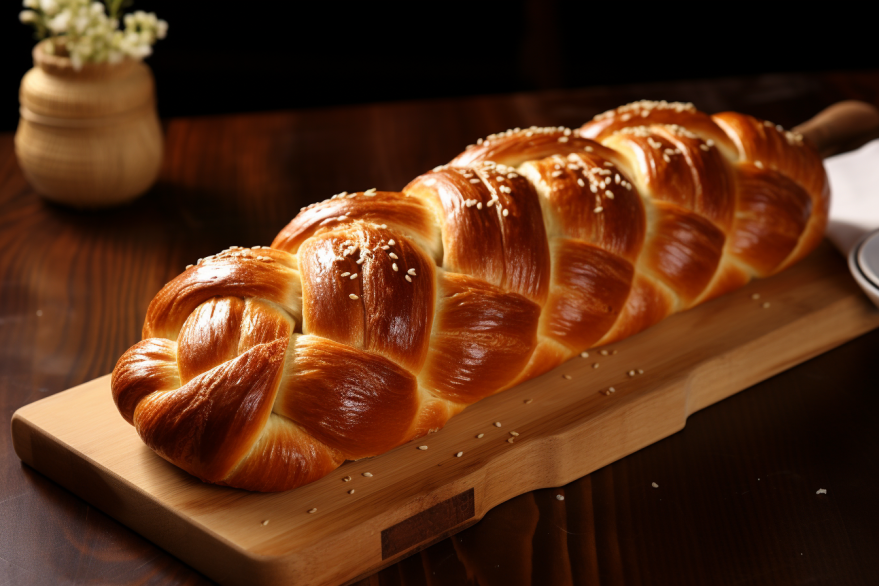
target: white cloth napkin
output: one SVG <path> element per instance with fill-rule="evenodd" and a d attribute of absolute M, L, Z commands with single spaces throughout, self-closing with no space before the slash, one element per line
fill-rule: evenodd
<path fill-rule="evenodd" d="M 847 257 L 851 249 L 863 235 L 879 228 L 879 139 L 870 142 L 854 151 L 830 157 L 824 161 L 830 184 L 831 192 L 830 220 L 826 232 L 828 237 L 840 251 Z"/>

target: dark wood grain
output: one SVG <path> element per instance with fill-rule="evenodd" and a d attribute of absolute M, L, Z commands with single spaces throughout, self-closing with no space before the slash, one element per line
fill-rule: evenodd
<path fill-rule="evenodd" d="M 0 414 L 7 422 L 18 407 L 109 372 L 122 352 L 138 340 L 147 305 L 159 288 L 189 263 L 231 245 L 265 244 L 305 205 L 346 189 L 399 189 L 419 173 L 447 161 L 478 137 L 514 126 L 579 124 L 605 109 L 642 98 L 694 101 L 703 111 L 739 110 L 791 127 L 838 100 L 855 98 L 879 105 L 879 71 L 766 76 L 256 114 L 174 119 L 166 123 L 167 155 L 159 183 L 149 194 L 123 209 L 81 213 L 45 203 L 28 186 L 16 165 L 11 134 L 0 135 Z M 360 585 L 391 584 L 874 584 L 879 576 L 879 505 L 874 492 L 879 483 L 879 396 L 873 371 L 879 336 L 876 331 L 694 415 L 681 432 L 562 488 L 524 494 L 492 510 L 481 522 L 361 581 Z M 187 566 L 19 462 L 7 433 L 0 434 L 0 584 L 200 584 L 209 582 Z"/>

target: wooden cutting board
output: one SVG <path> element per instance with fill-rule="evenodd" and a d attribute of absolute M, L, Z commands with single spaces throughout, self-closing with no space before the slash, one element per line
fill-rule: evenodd
<path fill-rule="evenodd" d="M 375 458 L 347 463 L 320 481 L 285 493 L 261 494 L 203 484 L 153 454 L 115 410 L 106 376 L 18 409 L 12 420 L 13 443 L 20 459 L 218 582 L 232 584 L 332 584 L 348 582 L 371 573 L 472 524 L 497 504 L 530 490 L 563 485 L 684 428 L 688 415 L 879 326 L 879 311 L 869 303 L 850 276 L 843 258 L 825 242 L 809 258 L 783 273 L 673 317 L 636 336 L 567 363 L 549 373 L 467 408 L 441 431 Z"/>

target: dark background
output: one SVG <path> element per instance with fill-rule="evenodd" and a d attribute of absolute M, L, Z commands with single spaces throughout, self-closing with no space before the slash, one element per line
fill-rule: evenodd
<path fill-rule="evenodd" d="M 517 0 L 502 2 L 426 2 L 392 6 L 379 3 L 300 2 L 273 0 L 229 3 L 158 0 L 136 0 L 134 7 L 153 12 L 170 23 L 168 38 L 158 42 L 148 62 L 156 75 L 160 115 L 164 117 L 289 108 L 309 108 L 348 104 L 702 78 L 783 72 L 866 69 L 879 67 L 874 20 L 845 3 L 799 4 L 740 4 L 730 7 L 717 3 L 687 4 Z M 0 86 L 0 131 L 14 131 L 17 119 L 19 81 L 31 64 L 32 30 L 18 22 L 19 1 L 5 0 L 0 25 L 2 51 Z"/>

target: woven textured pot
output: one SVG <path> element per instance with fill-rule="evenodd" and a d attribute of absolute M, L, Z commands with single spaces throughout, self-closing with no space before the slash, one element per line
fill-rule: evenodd
<path fill-rule="evenodd" d="M 33 52 L 34 67 L 23 76 L 20 91 L 20 120 L 15 138 L 16 155 L 25 176 L 36 191 L 49 200 L 79 208 L 107 207 L 131 201 L 148 190 L 156 181 L 162 160 L 163 140 L 156 109 L 154 80 L 150 69 L 140 61 L 127 59 L 117 63 L 84 64 L 80 70 L 75 70 L 67 57 L 46 53 L 47 40 L 36 45 Z"/>

